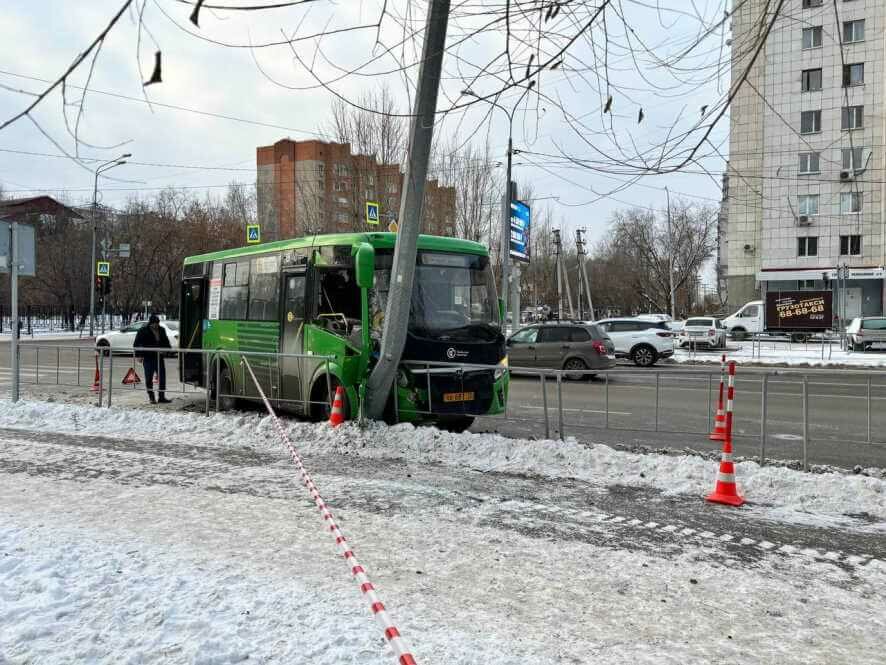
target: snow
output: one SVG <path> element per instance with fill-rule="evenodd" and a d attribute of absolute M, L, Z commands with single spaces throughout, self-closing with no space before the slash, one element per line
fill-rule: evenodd
<path fill-rule="evenodd" d="M 391 427 L 373 423 L 362 429 L 351 423 L 334 430 L 323 424 L 287 421 L 288 431 L 302 453 L 345 453 L 375 459 L 401 459 L 423 463 L 434 462 L 456 467 L 577 480 L 606 485 L 627 485 L 658 488 L 668 495 L 690 494 L 700 496 L 713 490 L 718 464 L 693 455 L 656 455 L 617 451 L 605 445 L 584 445 L 574 441 L 531 441 L 490 434 L 454 434 L 427 427 L 416 428 L 405 423 Z M 118 436 L 175 443 L 282 450 L 270 418 L 255 414 L 215 414 L 210 416 L 168 412 L 160 416 L 153 410 L 104 409 L 67 404 L 22 401 L 16 404 L 0 401 L 0 427 L 69 433 Z M 736 464 L 736 476 L 740 491 L 755 505 L 778 508 L 771 513 L 776 519 L 789 520 L 792 513 L 806 524 L 812 515 L 821 515 L 823 519 L 863 513 L 886 520 L 886 480 L 869 476 L 834 473 L 810 474 L 784 467 L 760 466 L 751 460 Z"/>
<path fill-rule="evenodd" d="M 750 364 L 783 366 L 873 368 L 886 367 L 886 353 L 875 351 L 859 352 L 841 351 L 838 343 L 834 344 L 829 351 L 826 344 L 823 351 L 821 343 L 797 344 L 790 344 L 786 341 L 761 341 L 754 347 L 750 340 L 738 343 L 730 342 L 726 352 L 727 359 Z M 686 349 L 677 347 L 672 358 L 677 363 L 712 363 L 719 364 L 723 350 L 712 351 L 700 349 L 693 353 Z"/>

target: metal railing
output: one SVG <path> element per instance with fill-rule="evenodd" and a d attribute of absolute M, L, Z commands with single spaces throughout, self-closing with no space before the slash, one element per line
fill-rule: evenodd
<path fill-rule="evenodd" d="M 479 417 L 483 423 L 491 419 L 509 424 L 512 434 L 564 438 L 603 430 L 689 436 L 691 443 L 705 441 L 713 426 L 719 367 L 655 369 L 618 367 L 612 370 L 588 370 L 583 373 L 597 375 L 594 381 L 572 381 L 578 372 L 492 365 L 423 361 L 404 363 L 413 377 L 412 387 L 421 386 L 427 400 L 420 406 L 399 404 L 400 387 L 395 381 L 393 404 L 395 419 L 405 416 L 417 421 L 456 416 Z M 736 439 L 748 444 L 758 440 L 761 464 L 774 447 L 792 445 L 808 469 L 810 445 L 886 444 L 886 412 L 874 406 L 877 400 L 886 400 L 886 374 L 841 369 L 839 376 L 825 370 L 739 367 L 736 391 Z M 267 382 L 269 399 L 307 415 L 314 409 L 328 409 L 333 389 L 330 367 L 331 357 L 303 354 L 173 349 L 164 351 L 174 359 L 165 393 L 192 398 L 208 414 L 225 407 L 224 401 L 260 402 L 258 395 L 245 392 L 246 380 L 237 382 L 241 388 L 227 393 L 222 387 L 223 361 L 230 372 L 245 372 L 238 359 L 247 357 Z M 110 407 L 124 395 L 146 389 L 151 377 L 143 376 L 143 384 L 119 386 L 129 368 L 141 369 L 135 358 L 139 350 L 111 353 L 75 346 L 33 344 L 21 348 L 22 386 L 70 386 L 87 392 L 95 386 L 95 404 Z M 503 413 L 492 415 L 472 409 L 465 393 L 475 392 L 477 373 L 510 374 L 509 393 Z M 284 360 L 292 365 L 292 374 L 324 374 L 327 390 L 289 394 L 282 387 Z M 201 355 L 202 384 L 213 390 L 178 381 L 178 362 Z M 444 378 L 462 404 L 441 401 L 440 378 Z M 851 413 L 855 416 L 834 427 L 818 414 Z M 0 381 L 9 374 L 0 367 Z"/>

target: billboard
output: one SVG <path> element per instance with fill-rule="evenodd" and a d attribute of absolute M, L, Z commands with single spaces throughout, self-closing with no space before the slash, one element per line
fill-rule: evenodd
<path fill-rule="evenodd" d="M 825 330 L 832 327 L 832 290 L 814 290 L 812 291 L 778 291 L 766 293 L 766 316 L 765 321 L 767 330 L 793 330 L 816 329 Z"/>
<path fill-rule="evenodd" d="M 524 262 L 530 262 L 530 242 L 531 220 L 531 212 L 530 208 L 527 204 L 520 201 L 512 200 L 510 204 L 510 231 L 509 254 L 512 259 Z"/>

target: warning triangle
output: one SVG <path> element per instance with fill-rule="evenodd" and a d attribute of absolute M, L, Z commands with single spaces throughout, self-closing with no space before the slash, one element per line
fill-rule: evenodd
<path fill-rule="evenodd" d="M 141 380 L 134 368 L 130 368 L 127 372 L 122 381 L 123 385 L 137 384 L 141 383 Z"/>

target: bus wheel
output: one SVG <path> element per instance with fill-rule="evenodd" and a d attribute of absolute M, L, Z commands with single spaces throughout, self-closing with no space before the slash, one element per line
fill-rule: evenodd
<path fill-rule="evenodd" d="M 211 393 L 211 397 L 215 402 L 218 411 L 229 411 L 234 409 L 236 405 L 236 398 L 234 395 L 234 388 L 231 370 L 227 365 L 222 365 L 218 372 L 218 386 L 215 385 L 214 376 L 213 379 L 213 385 Z"/>
<path fill-rule="evenodd" d="M 316 381 L 311 392 L 310 419 L 315 422 L 327 421 L 330 416 L 332 403 L 337 387 L 341 385 L 339 380 L 331 375 L 328 384 L 326 378 L 322 377 Z M 350 407 L 347 392 L 345 390 L 343 401 L 343 412 L 345 421 L 350 419 Z"/>
<path fill-rule="evenodd" d="M 469 416 L 450 416 L 448 417 L 440 417 L 437 422 L 436 425 L 439 429 L 455 433 L 461 433 L 467 430 L 473 423 L 476 418 Z"/>

